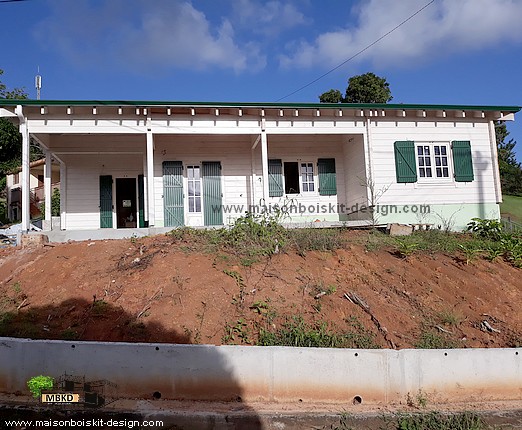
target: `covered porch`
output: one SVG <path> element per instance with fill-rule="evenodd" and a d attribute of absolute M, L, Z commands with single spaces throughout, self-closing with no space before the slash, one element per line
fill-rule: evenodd
<path fill-rule="evenodd" d="M 44 193 L 50 203 L 51 183 L 47 161 L 54 159 L 60 163 L 61 193 L 61 231 L 129 230 L 129 236 L 181 226 L 205 227 L 229 225 L 246 212 L 261 212 L 283 207 L 290 208 L 282 223 L 294 226 L 366 225 L 370 218 L 356 209 L 368 204 L 368 182 L 370 165 L 365 121 L 345 118 L 332 108 L 291 110 L 250 107 L 128 106 L 47 104 L 43 106 L 17 106 L 14 113 L 18 117 L 23 140 L 22 199 L 27 198 L 28 145 L 33 138 L 45 149 Z M 22 215 L 23 230 L 27 231 L 30 218 L 24 209 Z M 46 219 L 51 213 L 46 209 Z"/>

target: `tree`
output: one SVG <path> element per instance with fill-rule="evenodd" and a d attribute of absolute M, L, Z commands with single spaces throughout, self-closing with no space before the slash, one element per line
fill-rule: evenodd
<path fill-rule="evenodd" d="M 327 92 L 326 92 L 319 96 L 321 104 L 322 103 L 340 103 L 344 100 L 340 91 L 336 89 L 332 89 Z"/>
<path fill-rule="evenodd" d="M 21 165 L 22 145 L 22 139 L 17 126 L 10 121 L 4 118 L 0 118 L 0 175 L 4 175 L 16 169 Z M 24 88 L 15 88 L 9 91 L 4 83 L 0 82 L 0 99 L 26 99 L 28 96 Z M 31 150 L 30 159 L 34 160 L 42 157 L 42 152 L 38 145 L 31 145 Z M 0 68 L 0 77 L 5 72 Z"/>
<path fill-rule="evenodd" d="M 348 86 L 345 92 L 345 97 L 342 97 L 340 90 L 332 89 L 320 95 L 319 98 L 321 103 L 386 103 L 392 100 L 391 91 L 385 77 L 380 77 L 370 72 L 364 74 L 351 77 L 348 81 Z"/>
<path fill-rule="evenodd" d="M 510 195 L 522 195 L 522 169 L 521 164 L 517 161 L 514 149 L 517 143 L 512 139 L 507 140 L 509 134 L 505 122 L 501 121 L 495 121 L 495 128 L 498 158 L 501 181 L 502 193 Z"/>

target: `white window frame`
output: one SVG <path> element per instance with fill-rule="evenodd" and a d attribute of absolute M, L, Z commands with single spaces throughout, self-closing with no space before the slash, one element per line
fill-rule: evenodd
<path fill-rule="evenodd" d="M 202 214 L 203 212 L 202 185 L 202 175 L 201 177 L 202 170 L 201 165 L 196 163 L 191 163 L 186 165 L 187 194 L 187 198 L 188 214 Z M 194 185 L 199 182 L 199 196 L 194 195 L 190 196 L 190 188 L 189 184 L 192 182 Z M 193 169 L 196 168 L 199 170 L 199 179 L 197 180 L 189 178 L 189 169 Z M 199 199 L 200 203 L 200 211 L 196 211 L 196 199 Z M 191 205 L 191 198 L 195 199 L 194 200 L 193 211 Z"/>
<path fill-rule="evenodd" d="M 417 172 L 417 177 L 419 182 L 435 182 L 439 183 L 448 182 L 453 182 L 452 158 L 451 155 L 451 143 L 448 141 L 435 141 L 423 142 L 415 141 L 415 160 Z M 438 178 L 436 170 L 437 169 L 436 162 L 435 148 L 435 147 L 446 146 L 446 152 L 445 156 L 447 159 L 447 166 L 440 166 L 448 168 L 448 177 L 442 176 Z M 425 168 L 425 166 L 419 166 L 419 156 L 418 147 L 429 147 L 429 152 L 430 166 L 432 175 L 431 177 L 421 176 L 421 168 Z M 422 154 L 422 157 L 429 157 L 427 156 Z"/>
<path fill-rule="evenodd" d="M 317 164 L 317 160 L 313 161 L 308 159 L 305 160 L 301 159 L 282 159 L 282 176 L 284 196 L 289 196 L 306 195 L 310 196 L 314 195 L 318 195 L 318 189 Z M 291 162 L 297 162 L 298 168 L 298 173 L 299 193 L 291 194 L 287 194 L 286 191 L 285 163 L 289 163 Z M 311 164 L 313 171 L 313 179 L 314 191 L 303 191 L 303 185 L 301 169 L 302 164 Z"/>

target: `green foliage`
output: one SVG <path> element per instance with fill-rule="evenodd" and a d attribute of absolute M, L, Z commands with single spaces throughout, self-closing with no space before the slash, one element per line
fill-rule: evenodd
<path fill-rule="evenodd" d="M 396 241 L 397 242 L 396 249 L 396 254 L 403 258 L 406 258 L 413 254 L 418 248 L 419 244 L 413 241 L 406 239 L 397 238 Z"/>
<path fill-rule="evenodd" d="M 225 333 L 222 339 L 222 343 L 227 344 L 234 344 L 238 343 L 243 344 L 250 344 L 249 331 L 248 326 L 244 319 L 239 318 L 234 325 L 226 324 L 224 329 Z"/>
<path fill-rule="evenodd" d="M 384 77 L 382 78 L 370 72 L 362 75 L 352 77 L 348 80 L 348 84 L 344 101 L 348 103 L 386 103 L 392 100 L 391 89 L 390 91 L 389 84 Z"/>
<path fill-rule="evenodd" d="M 53 191 L 51 198 L 51 213 L 53 217 L 61 216 L 60 215 L 60 191 L 57 187 Z M 45 202 L 40 205 L 40 210 L 42 218 L 45 218 Z"/>
<path fill-rule="evenodd" d="M 260 214 L 246 213 L 245 215 L 237 219 L 231 229 L 222 231 L 223 237 L 227 246 L 234 249 L 238 250 L 240 254 L 245 255 L 254 256 L 258 255 L 269 256 L 277 252 L 285 244 L 285 230 L 280 223 L 280 215 Z"/>
<path fill-rule="evenodd" d="M 518 196 L 503 195 L 503 202 L 501 205 L 501 212 L 504 217 L 509 217 L 513 221 L 520 223 L 522 223 L 522 197 Z"/>
<path fill-rule="evenodd" d="M 348 81 L 348 87 L 346 88 L 345 97 L 342 97 L 340 90 L 332 89 L 320 95 L 319 99 L 321 103 L 386 103 L 392 100 L 391 90 L 386 78 L 382 78 L 370 72 L 364 74 L 350 77 Z"/>
<path fill-rule="evenodd" d="M 348 330 L 340 333 L 330 327 L 324 322 L 320 322 L 312 324 L 305 322 L 301 316 L 292 316 L 283 324 L 281 328 L 273 331 L 270 329 L 261 329 L 259 335 L 257 344 L 263 346 L 278 346 L 311 347 L 348 348 L 379 348 L 374 339 L 374 334 L 366 329 L 356 318 L 351 318 L 346 321 L 349 326 Z"/>
<path fill-rule="evenodd" d="M 319 98 L 321 103 L 339 103 L 343 102 L 343 97 L 341 91 L 340 91 L 336 89 L 332 89 L 320 95 Z"/>
<path fill-rule="evenodd" d="M 479 416 L 474 413 L 469 412 L 465 412 L 457 414 L 443 414 L 439 412 L 432 412 L 425 414 L 411 414 L 399 415 L 397 421 L 397 429 L 400 430 L 485 430 L 489 428 L 482 420 Z"/>
<path fill-rule="evenodd" d="M 457 348 L 458 344 L 454 340 L 449 337 L 449 334 L 445 333 L 440 333 L 436 332 L 432 329 L 424 329 L 421 334 L 420 337 L 414 346 L 420 349 L 450 349 Z"/>
<path fill-rule="evenodd" d="M 21 145 L 22 139 L 17 126 L 4 118 L 0 118 L 0 175 L 9 172 L 20 165 L 21 153 Z M 12 90 L 8 90 L 5 84 L 0 81 L 0 99 L 27 99 L 27 94 L 23 88 L 16 88 Z M 5 72 L 0 68 L 0 77 Z"/>
<path fill-rule="evenodd" d="M 54 378 L 47 376 L 40 375 L 31 378 L 27 381 L 27 385 L 32 394 L 34 398 L 40 398 L 42 391 L 47 390 L 52 390 L 54 383 Z"/>
<path fill-rule="evenodd" d="M 479 248 L 477 248 L 475 244 L 472 242 L 465 242 L 467 243 L 460 244 L 458 245 L 460 250 L 464 254 L 465 258 L 466 265 L 469 265 L 483 250 Z"/>
<path fill-rule="evenodd" d="M 0 222 L 3 223 L 7 223 L 8 221 L 8 213 L 7 204 L 6 200 L 2 199 L 0 199 Z"/>
<path fill-rule="evenodd" d="M 60 190 L 56 187 L 53 191 L 51 198 L 51 208 L 52 216 L 56 217 L 61 215 L 60 214 Z"/>
<path fill-rule="evenodd" d="M 444 310 L 440 312 L 437 314 L 439 321 L 443 324 L 449 326 L 457 327 L 460 323 L 462 321 L 462 317 L 453 311 L 449 310 Z"/>
<path fill-rule="evenodd" d="M 515 149 L 516 143 L 513 139 L 507 140 L 509 134 L 505 122 L 499 121 L 495 121 L 495 128 L 497 147 L 499 166 L 501 181 L 502 192 L 506 194 L 522 196 L 522 171 L 521 164 L 517 161 Z"/>
<path fill-rule="evenodd" d="M 347 244 L 343 236 L 343 231 L 340 229 L 326 229 L 311 228 L 307 229 L 293 229 L 285 231 L 288 238 L 287 243 L 295 249 L 299 255 L 304 256 L 307 251 L 331 251 L 342 248 Z"/>
<path fill-rule="evenodd" d="M 493 219 L 489 219 L 473 218 L 467 225 L 467 231 L 477 234 L 482 237 L 494 239 L 498 239 L 502 231 L 502 225 L 500 221 Z"/>

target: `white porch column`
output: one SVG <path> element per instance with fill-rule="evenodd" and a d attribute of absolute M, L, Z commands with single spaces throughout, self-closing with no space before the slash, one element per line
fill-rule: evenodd
<path fill-rule="evenodd" d="M 29 133 L 25 121 L 20 124 L 20 131 L 22 135 L 22 176 L 21 180 L 22 198 L 22 232 L 27 232 L 30 228 L 30 177 L 29 144 Z"/>
<path fill-rule="evenodd" d="M 261 144 L 262 166 L 263 188 L 263 194 L 264 204 L 268 206 L 269 192 L 268 159 L 267 138 L 266 131 L 262 128 L 261 135 Z"/>
<path fill-rule="evenodd" d="M 51 186 L 52 182 L 52 166 L 51 155 L 50 151 L 46 150 L 45 153 L 44 183 L 45 212 L 45 221 L 51 222 L 52 212 L 52 208 L 51 204 L 52 192 Z"/>
<path fill-rule="evenodd" d="M 154 178 L 154 144 L 152 131 L 150 127 L 150 118 L 147 121 L 147 128 L 146 141 L 147 149 L 146 153 L 147 159 L 147 199 L 148 215 L 149 227 L 155 226 L 155 213 Z"/>
<path fill-rule="evenodd" d="M 148 169 L 147 160 L 147 155 L 143 153 L 142 165 L 143 163 L 142 169 L 144 177 L 143 203 L 144 211 L 144 219 L 147 223 L 149 219 L 148 213 L 149 208 L 147 203 L 145 202 L 148 202 L 148 176 L 147 167 Z"/>
<path fill-rule="evenodd" d="M 372 158 L 372 150 L 371 127 L 371 122 L 369 117 L 366 117 L 366 132 L 363 136 L 363 144 L 365 159 L 365 170 L 366 178 L 365 183 L 367 194 L 368 204 L 371 205 L 376 204 L 373 201 L 372 188 L 375 184 L 374 183 Z"/>
<path fill-rule="evenodd" d="M 60 223 L 60 230 L 66 230 L 67 193 L 67 171 L 65 163 L 61 162 L 60 165 L 60 212 L 61 218 Z"/>

